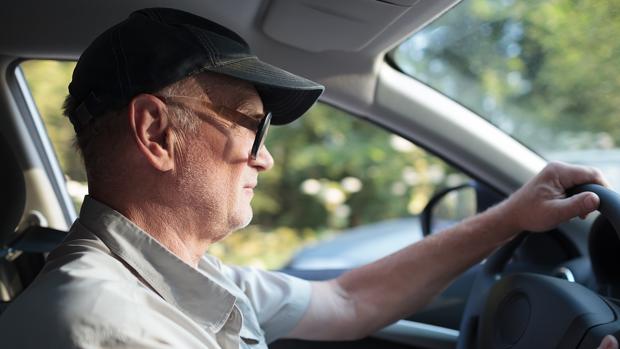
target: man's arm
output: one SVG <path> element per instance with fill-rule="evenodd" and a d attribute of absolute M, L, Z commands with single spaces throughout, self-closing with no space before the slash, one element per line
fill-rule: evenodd
<path fill-rule="evenodd" d="M 586 215 L 598 207 L 599 199 L 594 193 L 582 193 L 567 199 L 564 191 L 578 184 L 589 183 L 607 184 L 600 173 L 594 169 L 557 163 L 549 165 L 534 178 L 502 203 L 443 232 L 428 237 L 378 261 L 346 273 L 334 280 L 313 283 L 310 305 L 300 322 L 287 337 L 320 340 L 341 340 L 362 338 L 389 324 L 415 312 L 427 304 L 460 274 L 487 256 L 495 249 L 511 239 L 521 231 L 546 231 L 573 217 Z"/>

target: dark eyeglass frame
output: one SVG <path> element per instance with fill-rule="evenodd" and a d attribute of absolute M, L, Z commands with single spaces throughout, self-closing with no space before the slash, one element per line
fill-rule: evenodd
<path fill-rule="evenodd" d="M 261 147 L 264 143 L 272 118 L 272 113 L 268 112 L 263 116 L 259 118 L 253 117 L 222 105 L 213 104 L 201 98 L 186 96 L 169 96 L 153 95 L 167 104 L 177 104 L 185 106 L 185 104 L 180 102 L 180 100 L 187 100 L 200 103 L 210 109 L 214 114 L 245 128 L 255 132 L 255 138 L 250 153 L 250 157 L 254 160 L 256 160 Z"/>

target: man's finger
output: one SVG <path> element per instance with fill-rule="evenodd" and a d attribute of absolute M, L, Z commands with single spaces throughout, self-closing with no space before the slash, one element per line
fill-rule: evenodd
<path fill-rule="evenodd" d="M 615 337 L 610 335 L 606 335 L 603 339 L 601 343 L 597 349 L 618 349 L 618 343 Z"/>
<path fill-rule="evenodd" d="M 590 167 L 578 165 L 567 164 L 559 162 L 553 162 L 548 165 L 552 171 L 556 171 L 557 176 L 564 188 L 571 188 L 577 185 L 593 183 L 602 185 L 606 187 L 611 187 L 602 174 L 600 170 Z"/>
<path fill-rule="evenodd" d="M 556 200 L 554 209 L 557 210 L 558 217 L 562 222 L 578 216 L 584 217 L 591 212 L 598 208 L 600 201 L 599 197 L 595 194 L 591 192 L 584 192 L 568 198 Z"/>

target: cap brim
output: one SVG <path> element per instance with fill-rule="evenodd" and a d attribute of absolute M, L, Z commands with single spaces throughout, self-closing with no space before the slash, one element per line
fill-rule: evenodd
<path fill-rule="evenodd" d="M 324 90 L 324 86 L 261 61 L 253 56 L 215 67 L 209 67 L 207 70 L 244 80 L 254 84 L 262 100 L 265 110 L 272 112 L 272 124 L 280 125 L 290 123 L 304 114 L 318 99 Z"/>

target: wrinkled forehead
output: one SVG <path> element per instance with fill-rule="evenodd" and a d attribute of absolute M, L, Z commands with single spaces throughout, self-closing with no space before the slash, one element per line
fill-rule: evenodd
<path fill-rule="evenodd" d="M 261 99 L 255 87 L 251 84 L 245 81 L 219 74 L 209 73 L 200 75 L 198 80 L 204 92 L 205 92 L 211 103 L 224 106 L 242 113 L 249 116 L 260 118 L 265 112 Z"/>

